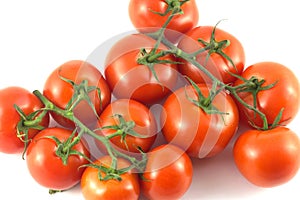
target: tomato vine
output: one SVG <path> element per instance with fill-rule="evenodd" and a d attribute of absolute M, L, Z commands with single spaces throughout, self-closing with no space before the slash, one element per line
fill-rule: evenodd
<path fill-rule="evenodd" d="M 224 49 L 231 45 L 229 40 L 216 41 L 215 36 L 216 27 L 220 22 L 217 23 L 212 32 L 210 41 L 206 42 L 200 38 L 198 40 L 204 47 L 191 53 L 186 52 L 176 46 L 165 37 L 165 32 L 168 25 L 176 15 L 182 14 L 181 6 L 190 0 L 165 0 L 168 6 L 165 12 L 161 13 L 151 10 L 152 13 L 168 17 L 164 24 L 158 31 L 151 33 L 147 33 L 146 35 L 156 40 L 154 47 L 149 52 L 144 48 L 140 49 L 140 56 L 137 60 L 138 64 L 147 65 L 159 84 L 160 82 L 153 65 L 157 64 L 165 63 L 178 64 L 174 61 L 161 59 L 167 55 L 171 55 L 177 58 L 180 58 L 192 64 L 204 73 L 212 82 L 212 88 L 208 97 L 205 98 L 198 87 L 191 79 L 187 78 L 196 91 L 199 99 L 192 99 L 186 95 L 186 98 L 191 102 L 202 109 L 208 114 L 215 114 L 226 115 L 227 113 L 220 112 L 211 104 L 218 93 L 224 90 L 230 92 L 233 97 L 246 108 L 252 111 L 261 118 L 263 122 L 263 126 L 259 127 L 254 124 L 251 124 L 257 129 L 266 130 L 276 128 L 285 109 L 282 108 L 273 122 L 268 122 L 265 114 L 257 108 L 257 94 L 261 91 L 270 89 L 276 86 L 277 82 L 264 86 L 265 81 L 261 80 L 256 77 L 252 77 L 248 80 L 241 77 L 233 73 L 229 72 L 232 76 L 242 80 L 243 84 L 235 86 L 223 82 L 216 77 L 203 65 L 198 62 L 195 58 L 200 54 L 207 52 L 206 61 L 214 53 L 218 54 L 230 62 L 232 66 L 236 69 L 235 65 L 230 57 L 224 53 Z M 101 103 L 101 90 L 95 86 L 88 86 L 88 82 L 85 80 L 78 84 L 61 76 L 62 80 L 68 83 L 73 87 L 74 93 L 67 106 L 63 109 L 58 107 L 37 90 L 32 93 L 41 100 L 45 107 L 31 114 L 26 116 L 16 104 L 15 108 L 21 117 L 21 120 L 18 125 L 18 137 L 24 140 L 25 144 L 25 152 L 28 141 L 28 129 L 33 129 L 42 130 L 40 123 L 47 113 L 53 112 L 73 122 L 76 126 L 74 132 L 66 142 L 63 142 L 54 137 L 48 137 L 56 142 L 57 148 L 56 155 L 61 158 L 65 165 L 69 155 L 74 154 L 84 157 L 84 155 L 72 150 L 72 147 L 78 143 L 85 133 L 86 134 L 101 142 L 105 147 L 112 160 L 110 167 L 99 166 L 92 163 L 90 159 L 86 158 L 91 164 L 85 165 L 105 172 L 106 176 L 99 179 L 102 180 L 114 179 L 118 180 L 122 179 L 120 175 L 134 168 L 142 173 L 147 163 L 147 155 L 140 150 L 141 155 L 140 159 L 135 158 L 112 147 L 110 143 L 110 139 L 119 135 L 127 147 L 125 139 L 127 135 L 143 138 L 143 136 L 132 130 L 135 126 L 135 122 L 131 121 L 125 121 L 122 115 L 117 114 L 113 116 L 118 119 L 119 124 L 114 126 L 108 126 L 93 130 L 86 125 L 74 115 L 74 109 L 81 101 L 86 101 L 94 112 L 95 116 L 99 117 L 89 97 L 89 92 L 96 91 Z M 124 158 L 130 161 L 132 166 L 122 169 L 117 169 L 117 161 L 118 157 Z M 253 97 L 253 105 L 248 105 L 238 94 L 241 92 L 250 92 Z M 108 136 L 96 135 L 95 131 L 107 128 L 115 130 L 113 134 Z M 158 50 L 161 44 L 167 46 L 169 50 Z M 78 130 L 78 134 L 74 133 Z"/>

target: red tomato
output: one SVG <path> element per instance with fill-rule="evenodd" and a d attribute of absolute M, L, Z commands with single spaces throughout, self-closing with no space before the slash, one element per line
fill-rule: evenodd
<path fill-rule="evenodd" d="M 9 87 L 4 89 L 0 90 L 0 152 L 12 154 L 15 153 L 21 153 L 24 149 L 24 143 L 17 136 L 17 123 L 21 120 L 20 116 L 14 108 L 14 104 L 20 107 L 25 114 L 28 115 L 44 107 L 39 99 L 33 94 L 25 89 L 18 87 Z M 42 121 L 40 125 L 47 127 L 49 123 L 49 115 L 46 115 Z M 33 129 L 29 130 L 28 139 L 30 139 L 39 131 Z"/>
<path fill-rule="evenodd" d="M 223 113 L 228 113 L 226 114 L 207 114 L 204 110 L 193 103 L 186 97 L 188 96 L 195 100 L 199 97 L 192 86 L 187 86 L 179 89 L 169 96 L 163 106 L 163 110 L 161 116 L 162 133 L 168 142 L 179 146 L 183 149 L 185 149 L 189 156 L 201 158 L 214 156 L 223 150 L 227 145 L 237 130 L 239 121 L 238 108 L 230 95 L 223 91 L 216 96 L 212 103 L 213 106 Z M 198 86 L 205 97 L 207 97 L 210 89 L 205 85 L 203 84 Z"/>
<path fill-rule="evenodd" d="M 134 131 L 138 134 L 146 138 L 142 138 L 133 136 L 127 134 L 123 142 L 121 136 L 112 137 L 111 142 L 118 147 L 128 151 L 133 152 L 139 153 L 140 152 L 137 147 L 140 147 L 145 153 L 149 150 L 156 139 L 157 129 L 156 121 L 154 116 L 150 109 L 142 104 L 136 101 L 127 99 L 120 99 L 113 102 L 109 105 L 105 109 L 100 116 L 98 123 L 99 123 L 99 129 L 108 126 L 119 126 L 118 130 L 112 129 L 104 129 L 98 133 L 102 135 L 108 136 L 119 131 L 123 131 L 129 127 L 121 126 L 117 116 L 112 117 L 117 114 L 122 116 L 126 122 L 134 122 L 135 126 L 130 129 Z M 102 142 L 100 145 L 98 141 L 98 145 L 102 146 Z"/>
<path fill-rule="evenodd" d="M 145 170 L 143 174 L 143 178 L 140 182 L 143 195 L 149 199 L 158 199 L 169 200 L 180 199 L 184 195 L 191 185 L 193 173 L 193 168 L 192 163 L 188 155 L 181 149 L 173 145 L 169 144 L 167 145 L 163 145 L 155 148 L 150 152 L 148 154 L 148 159 Z"/>
<path fill-rule="evenodd" d="M 196 57 L 198 62 L 214 75 L 218 79 L 225 83 L 230 83 L 236 80 L 236 78 L 229 74 L 228 71 L 235 74 L 240 74 L 243 72 L 245 63 L 245 55 L 243 47 L 239 40 L 232 35 L 216 27 L 215 35 L 215 39 L 214 48 L 211 49 L 200 54 Z M 197 50 L 205 48 L 205 45 L 198 41 L 199 38 L 209 43 L 211 38 L 214 27 L 210 26 L 200 26 L 202 27 L 197 27 L 188 32 L 181 40 L 178 45 L 179 48 L 188 53 L 192 53 L 197 51 Z M 178 61 L 184 63 L 178 65 L 178 68 L 181 73 L 191 78 L 194 82 L 199 83 L 212 82 L 200 69 L 188 62 L 181 59 Z M 221 50 L 225 54 L 231 59 L 232 63 L 227 59 L 223 56 L 216 52 L 211 54 L 207 61 L 207 58 L 209 51 L 217 51 L 217 49 Z M 229 45 L 224 44 L 223 47 L 220 42 L 226 40 L 230 41 Z M 233 67 L 232 62 L 234 65 Z"/>
<path fill-rule="evenodd" d="M 120 175 L 122 180 L 121 181 L 114 179 L 104 181 L 99 179 L 99 173 L 103 177 L 105 177 L 105 173 L 93 167 L 87 167 L 82 176 L 81 181 L 81 187 L 83 196 L 87 200 L 99 200 L 97 199 L 106 200 L 134 200 L 139 198 L 140 188 L 137 174 L 131 173 L 130 171 Z M 111 163 L 111 157 L 105 156 L 93 163 L 97 165 L 102 165 L 106 167 L 110 167 Z M 124 159 L 118 158 L 117 169 L 123 169 L 130 166 L 130 163 Z"/>
<path fill-rule="evenodd" d="M 34 137 L 28 148 L 26 155 L 26 160 L 29 171 L 32 177 L 41 185 L 47 188 L 57 190 L 64 190 L 69 189 L 74 186 L 80 181 L 84 168 L 79 167 L 89 162 L 83 157 L 76 155 L 70 155 L 67 160 L 67 164 L 64 166 L 62 159 L 56 155 L 56 151 L 58 147 L 54 140 L 46 137 L 53 136 L 62 142 L 64 142 L 69 138 L 72 133 L 72 131 L 61 128 L 49 128 L 42 131 Z M 74 146 L 71 150 L 75 150 L 85 155 L 90 158 L 90 154 L 85 145 L 81 140 L 79 143 Z"/>
<path fill-rule="evenodd" d="M 137 59 L 141 56 L 140 49 L 145 48 L 150 51 L 150 49 L 154 48 L 155 40 L 142 34 L 134 34 L 125 37 L 116 43 L 109 52 L 106 60 L 105 75 L 107 82 L 116 98 L 121 99 L 133 99 L 141 102 L 145 104 L 152 104 L 157 102 L 169 94 L 171 89 L 176 85 L 178 72 L 176 64 L 155 64 L 154 69 L 160 82 L 158 82 L 149 67 L 137 63 Z M 174 61 L 176 60 L 173 56 L 168 55 L 161 58 Z M 167 49 L 162 43 L 159 47 L 160 50 L 165 50 Z"/>
<path fill-rule="evenodd" d="M 131 0 L 129 6 L 129 14 L 131 21 L 135 27 L 139 32 L 147 33 L 156 31 L 163 26 L 170 14 L 163 16 L 154 13 L 153 11 L 163 13 L 167 10 L 168 6 L 165 0 Z M 183 4 L 181 8 L 183 12 L 183 14 L 176 15 L 168 25 L 166 34 L 167 38 L 174 42 L 182 35 L 190 30 L 197 25 L 199 19 L 199 15 L 197 6 L 195 0 L 191 0 Z"/>
<path fill-rule="evenodd" d="M 295 117 L 298 112 L 300 103 L 300 90 L 299 83 L 296 76 L 291 70 L 284 66 L 278 63 L 270 62 L 261 62 L 250 66 L 243 72 L 242 77 L 246 79 L 250 79 L 252 77 L 256 77 L 258 81 L 266 81 L 262 84 L 262 88 L 263 87 L 276 83 L 274 87 L 270 89 L 266 90 L 259 91 L 257 95 L 257 109 L 264 113 L 266 116 L 269 124 L 272 124 L 282 108 L 284 108 L 283 114 L 279 124 L 283 125 L 287 125 Z M 263 122 L 260 116 L 257 114 L 238 103 L 242 116 L 257 126 L 261 127 L 263 126 Z M 252 106 L 254 105 L 253 95 L 248 92 L 242 92 L 238 94 L 246 103 Z M 245 82 L 241 80 L 237 80 L 234 85 L 236 86 L 240 85 Z M 254 90 L 257 85 L 255 83 Z"/>
<path fill-rule="evenodd" d="M 104 108 L 110 103 L 111 98 L 111 94 L 108 86 L 100 71 L 92 65 L 84 61 L 77 60 L 73 60 L 65 63 L 60 66 L 51 73 L 46 82 L 44 88 L 44 94 L 49 100 L 62 109 L 66 108 L 74 93 L 73 86 L 60 78 L 63 77 L 72 81 L 76 83 L 76 84 L 80 84 L 83 80 L 87 80 L 89 86 L 94 86 L 98 87 L 101 91 L 101 97 L 100 99 L 96 90 L 89 93 L 89 96 L 98 114 L 99 115 Z M 74 115 L 79 118 L 79 120 L 88 125 L 90 124 L 95 125 L 97 118 L 91 108 L 86 101 L 82 101 L 75 107 L 74 111 Z M 61 125 L 68 128 L 74 128 L 74 123 L 69 120 L 62 117 L 54 113 L 51 113 L 54 119 Z"/>
<path fill-rule="evenodd" d="M 245 178 L 252 183 L 258 186 L 265 187 L 274 187 L 285 183 L 294 177 L 299 169 L 300 165 L 300 141 L 297 135 L 292 131 L 284 127 L 277 127 L 277 128 L 265 131 L 253 130 L 245 131 L 237 140 L 234 146 L 233 153 L 234 151 L 234 159 L 237 166 L 240 171 Z"/>

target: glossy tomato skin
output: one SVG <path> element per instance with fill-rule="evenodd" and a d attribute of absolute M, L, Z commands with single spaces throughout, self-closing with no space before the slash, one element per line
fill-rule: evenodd
<path fill-rule="evenodd" d="M 89 162 L 81 156 L 75 155 L 70 155 L 67 161 L 67 165 L 64 165 L 61 158 L 56 155 L 57 145 L 54 140 L 46 137 L 54 136 L 62 142 L 67 140 L 72 133 L 72 131 L 66 129 L 60 128 L 48 128 L 40 132 L 33 140 L 30 144 L 26 153 L 26 158 L 27 166 L 32 177 L 41 185 L 47 188 L 57 190 L 64 190 L 69 189 L 79 183 L 82 174 L 84 170 L 84 167 L 79 167 Z M 77 144 L 71 149 L 82 153 L 88 157 L 90 157 L 90 154 L 84 142 L 80 141 L 81 142 Z"/>
<path fill-rule="evenodd" d="M 101 98 L 98 98 L 98 93 L 96 90 L 88 94 L 98 114 L 99 115 L 106 106 L 110 103 L 111 97 L 111 93 L 109 88 L 104 78 L 101 73 L 96 67 L 89 63 L 85 61 L 77 60 L 71 60 L 63 64 L 54 70 L 47 79 L 44 88 L 43 94 L 52 102 L 59 107 L 63 109 L 65 108 L 71 99 L 74 93 L 73 86 L 60 78 L 61 76 L 74 82 L 79 85 L 83 80 L 87 80 L 89 86 L 94 86 L 98 87 L 101 91 Z M 74 110 L 74 115 L 80 119 L 84 124 L 89 125 L 96 125 L 97 118 L 92 110 L 86 101 L 82 101 L 82 102 L 78 104 Z M 71 121 L 55 113 L 51 113 L 56 122 L 65 127 L 70 128 L 74 128 L 74 123 Z M 100 99 L 101 99 L 102 103 L 100 103 Z"/>
<path fill-rule="evenodd" d="M 105 64 L 105 76 L 108 84 L 115 97 L 118 99 L 133 99 L 148 105 L 156 103 L 168 95 L 170 91 L 176 84 L 178 72 L 176 64 L 155 64 L 154 69 L 160 82 L 157 81 L 151 71 L 148 67 L 137 63 L 137 59 L 141 56 L 140 49 L 144 48 L 148 51 L 154 47 L 156 41 L 151 38 L 141 34 L 132 34 L 121 39 L 112 47 L 107 56 Z M 175 61 L 175 57 L 168 55 L 161 58 L 169 60 Z M 159 47 L 160 50 L 165 50 L 167 49 L 162 43 Z"/>
<path fill-rule="evenodd" d="M 297 78 L 293 72 L 285 66 L 281 64 L 273 62 L 260 62 L 250 66 L 243 72 L 242 77 L 246 79 L 249 79 L 254 76 L 259 80 L 266 80 L 262 87 L 277 83 L 274 87 L 268 90 L 259 91 L 257 95 L 257 108 L 266 115 L 269 124 L 273 123 L 282 108 L 284 108 L 283 114 L 279 124 L 286 125 L 293 120 L 298 112 L 300 103 L 300 89 L 299 82 Z M 262 127 L 264 123 L 259 115 L 255 115 L 253 111 L 250 110 L 238 103 L 239 108 L 244 119 L 253 123 L 257 126 Z M 253 97 L 251 93 L 247 92 L 242 92 L 238 94 L 246 103 L 253 106 Z M 234 83 L 235 87 L 244 83 L 242 80 L 238 80 Z"/>
<path fill-rule="evenodd" d="M 99 180 L 99 170 L 95 168 L 91 167 L 87 167 L 82 176 L 81 181 L 81 187 L 83 196 L 87 200 L 99 200 L 97 199 L 106 200 L 138 200 L 140 192 L 140 188 L 137 174 L 133 173 L 130 171 L 125 173 L 121 175 L 122 180 L 120 181 L 113 179 L 105 181 Z M 111 166 L 111 157 L 105 156 L 99 159 L 95 162 L 96 166 L 101 164 L 107 167 Z M 117 164 L 118 169 L 122 169 L 131 165 L 126 160 L 119 158 Z M 100 172 L 103 178 L 105 176 L 105 172 Z"/>
<path fill-rule="evenodd" d="M 163 13 L 166 11 L 168 4 L 163 0 L 151 0 L 153 1 L 145 0 L 131 0 L 129 6 L 129 14 L 131 21 L 137 30 L 144 33 L 154 32 L 161 28 L 168 18 L 169 14 L 165 16 L 161 16 L 152 12 L 153 11 Z M 183 14 L 175 16 L 172 20 L 167 27 L 166 36 L 170 41 L 177 42 L 178 38 L 190 30 L 197 25 L 199 19 L 199 15 L 197 6 L 195 0 L 191 0 L 182 5 Z"/>
<path fill-rule="evenodd" d="M 299 169 L 300 165 L 300 141 L 297 135 L 292 131 L 284 127 L 279 127 L 267 131 L 253 130 L 247 131 L 240 136 L 239 137 L 236 142 L 233 150 L 235 163 L 242 174 L 247 180 L 256 185 L 262 187 L 274 187 L 286 183 L 294 177 Z"/>
<path fill-rule="evenodd" d="M 10 87 L 0 90 L 0 152 L 11 154 L 23 152 L 24 148 L 24 144 L 17 136 L 17 125 L 20 120 L 20 116 L 14 108 L 14 104 L 20 107 L 23 112 L 27 115 L 44 107 L 40 100 L 33 94 L 27 90 L 23 88 L 19 87 Z M 44 127 L 48 127 L 49 123 L 49 115 L 46 115 L 43 119 L 40 125 Z M 29 139 L 31 139 L 38 131 L 33 129 L 29 131 Z"/>
<path fill-rule="evenodd" d="M 122 141 L 120 136 L 111 139 L 112 144 L 117 148 L 120 148 L 127 151 L 138 153 L 141 151 L 136 147 L 140 147 L 145 153 L 149 150 L 153 144 L 156 138 L 157 132 L 158 132 L 155 118 L 153 114 L 148 107 L 134 100 L 126 99 L 120 99 L 116 100 L 107 106 L 105 110 L 101 113 L 98 123 L 100 129 L 107 126 L 114 126 L 120 124 L 118 118 L 112 116 L 117 114 L 122 116 L 126 122 L 132 121 L 135 123 L 135 127 L 133 129 L 136 133 L 148 137 L 142 138 L 127 135 L 124 142 Z M 113 129 L 103 129 L 99 134 L 107 136 L 112 134 L 117 131 Z M 101 147 L 102 143 L 96 143 Z M 125 140 L 126 141 L 127 147 L 125 144 Z"/>
<path fill-rule="evenodd" d="M 196 100 L 197 96 L 193 87 L 191 86 L 185 86 L 187 87 L 180 88 L 168 97 L 163 106 L 163 110 L 161 114 L 161 120 L 162 132 L 165 138 L 169 143 L 177 145 L 186 150 L 189 156 L 199 158 L 211 157 L 221 152 L 228 144 L 231 139 L 238 129 L 239 117 L 238 109 L 235 103 L 228 93 L 222 92 L 218 94 L 212 103 L 219 111 L 226 114 L 207 114 L 199 107 L 188 100 L 187 96 Z M 204 96 L 208 96 L 209 90 L 209 86 L 202 84 L 198 84 L 198 85 Z"/>
<path fill-rule="evenodd" d="M 216 28 L 215 35 L 215 40 L 218 42 L 226 40 L 229 40 L 230 42 L 229 46 L 223 48 L 223 52 L 230 57 L 235 66 L 232 65 L 230 61 L 226 59 L 222 56 L 216 53 L 212 53 L 207 61 L 206 59 L 208 52 L 201 53 L 196 57 L 198 62 L 214 75 L 218 79 L 225 83 L 230 83 L 235 82 L 236 78 L 229 74 L 228 71 L 232 73 L 240 75 L 243 72 L 245 64 L 245 54 L 244 49 L 242 45 L 238 39 L 231 34 L 221 29 Z M 210 42 L 211 35 L 214 27 L 210 26 L 200 26 L 194 28 L 190 31 L 180 40 L 177 47 L 188 53 L 192 53 L 196 51 L 205 47 L 202 43 L 198 42 L 199 38 L 207 42 Z M 181 73 L 191 78 L 194 82 L 198 83 L 202 83 L 211 82 L 211 80 L 200 70 L 195 66 L 188 62 L 182 59 L 178 60 L 184 64 L 178 64 L 178 68 Z"/>
<path fill-rule="evenodd" d="M 184 195 L 191 185 L 193 173 L 193 168 L 191 160 L 189 156 L 180 148 L 170 144 L 162 145 L 155 148 L 148 153 L 148 159 L 143 177 L 140 181 L 143 195 L 149 199 L 160 199 L 169 200 L 180 199 Z"/>

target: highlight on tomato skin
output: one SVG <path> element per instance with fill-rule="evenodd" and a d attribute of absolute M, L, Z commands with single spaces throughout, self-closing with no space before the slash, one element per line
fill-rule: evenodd
<path fill-rule="evenodd" d="M 296 133 L 285 127 L 277 127 L 273 129 L 264 131 L 258 130 L 249 130 L 241 134 L 235 143 L 233 150 L 234 160 L 237 167 L 240 172 L 248 181 L 257 186 L 269 188 L 278 186 L 286 183 L 292 179 L 296 175 L 299 170 L 300 164 L 300 140 Z"/>
<path fill-rule="evenodd" d="M 174 145 L 170 144 L 165 144 L 157 147 L 148 152 L 148 160 L 145 168 L 145 172 L 142 174 L 142 178 L 140 180 L 142 195 L 149 199 L 159 199 L 170 200 L 179 199 L 186 193 L 190 186 L 192 182 L 193 172 L 193 166 L 190 157 L 180 148 Z"/>

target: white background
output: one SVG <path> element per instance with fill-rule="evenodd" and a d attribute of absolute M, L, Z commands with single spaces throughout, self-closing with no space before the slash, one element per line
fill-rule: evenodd
<path fill-rule="evenodd" d="M 44 82 L 50 72 L 64 62 L 74 59 L 80 59 L 85 60 L 94 49 L 110 38 L 121 33 L 133 30 L 127 11 L 129 0 L 113 0 L 109 1 L 91 0 L 54 0 L 50 1 L 30 0 L 12 0 L 8 1 L 0 1 L 0 88 L 11 86 L 21 86 L 31 90 L 38 89 L 42 90 Z M 262 61 L 273 61 L 282 63 L 290 68 L 300 77 L 299 69 L 299 52 L 300 42 L 298 38 L 300 31 L 298 27 L 300 16 L 297 1 L 291 0 L 253 0 L 249 1 L 231 0 L 197 0 L 200 16 L 199 25 L 214 25 L 221 19 L 229 19 L 221 23 L 219 27 L 233 34 L 241 41 L 244 46 L 247 58 L 247 65 Z M 194 180 L 190 189 L 182 199 L 287 199 L 300 199 L 300 172 L 290 183 L 271 189 L 262 189 L 248 183 L 239 173 L 235 167 L 231 153 L 232 142 L 223 153 L 216 157 L 204 160 L 194 160 L 195 168 Z M 20 155 L 7 155 L 0 153 L 0 199 L 14 199 L 29 198 L 33 199 L 72 200 L 82 199 L 79 186 L 63 194 L 48 195 L 47 189 L 43 188 L 33 181 L 27 170 L 25 161 L 21 159 Z M 300 128 L 296 125 L 300 124 L 300 115 L 288 126 L 300 135 Z"/>

